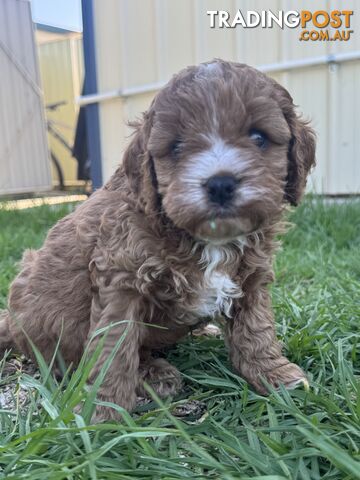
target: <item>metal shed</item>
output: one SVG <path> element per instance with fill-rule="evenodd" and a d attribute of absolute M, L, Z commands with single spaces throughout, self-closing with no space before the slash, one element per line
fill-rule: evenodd
<path fill-rule="evenodd" d="M 45 190 L 51 188 L 51 179 L 42 92 L 40 86 L 40 79 L 29 0 L 0 0 L 0 70 L 1 74 L 0 95 L 0 195 L 5 194 Z"/>
<path fill-rule="evenodd" d="M 187 65 L 209 60 L 216 57 L 248 63 L 267 72 L 287 88 L 306 117 L 311 117 L 319 138 L 317 155 L 318 161 L 309 188 L 319 193 L 334 194 L 360 193 L 359 157 L 360 147 L 357 137 L 360 130 L 360 96 L 359 89 L 360 67 L 360 27 L 356 0 L 348 0 L 346 10 L 354 10 L 351 27 L 355 33 L 349 42 L 299 42 L 298 30 L 277 28 L 235 29 L 209 28 L 208 10 L 224 9 L 230 12 L 269 9 L 275 12 L 281 10 L 315 9 L 312 0 L 305 0 L 300 4 L 294 0 L 270 0 L 265 4 L 258 0 L 113 0 L 87 0 L 83 5 L 86 70 L 89 94 L 80 101 L 89 105 L 88 118 L 92 133 L 89 139 L 92 149 L 96 185 L 107 179 L 121 160 L 129 132 L 125 124 L 146 109 L 157 90 L 168 80 L 173 73 Z M 332 10 L 341 7 L 332 0 L 320 0 L 316 5 L 316 10 Z"/>

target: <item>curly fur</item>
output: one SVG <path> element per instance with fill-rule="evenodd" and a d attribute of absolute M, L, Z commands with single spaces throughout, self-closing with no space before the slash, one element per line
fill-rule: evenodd
<path fill-rule="evenodd" d="M 287 203 L 298 204 L 305 186 L 307 175 L 315 160 L 315 141 L 313 131 L 295 112 L 292 100 L 287 91 L 267 76 L 246 65 L 217 60 L 210 63 L 188 68 L 176 75 L 156 97 L 141 121 L 135 124 L 135 133 L 120 166 L 106 185 L 51 229 L 42 248 L 25 252 L 20 273 L 11 285 L 8 311 L 0 316 L 0 349 L 12 347 L 32 357 L 28 336 L 49 362 L 60 337 L 60 349 L 65 362 L 77 364 L 87 344 L 97 330 L 111 326 L 105 338 L 104 346 L 90 376 L 90 382 L 94 381 L 119 339 L 123 338 L 100 389 L 99 397 L 131 410 L 136 402 L 136 395 L 144 393 L 143 380 L 149 382 L 160 395 L 174 394 L 181 385 L 179 373 L 166 360 L 153 358 L 151 352 L 175 343 L 201 322 L 220 315 L 226 318 L 226 342 L 234 368 L 259 391 L 265 393 L 262 377 L 275 386 L 282 383 L 289 387 L 306 377 L 301 369 L 282 356 L 280 346 L 276 339 L 268 285 L 273 279 L 272 258 L 276 243 L 273 238 L 281 229 L 281 216 Z M 232 174 L 239 183 L 233 202 L 227 209 L 209 203 L 204 187 L 207 176 L 216 173 Z M 269 141 L 265 149 L 261 149 L 252 142 L 249 133 L 254 128 L 265 132 Z M 117 417 L 111 408 L 97 407 L 96 420 Z M 100 334 L 92 339 L 90 354 L 101 339 Z"/>

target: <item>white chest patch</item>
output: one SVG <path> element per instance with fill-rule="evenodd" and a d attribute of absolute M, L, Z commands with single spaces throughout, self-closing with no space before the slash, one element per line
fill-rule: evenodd
<path fill-rule="evenodd" d="M 213 318 L 221 314 L 230 316 L 233 299 L 241 297 L 243 293 L 240 287 L 234 283 L 232 279 L 224 271 L 224 265 L 226 271 L 226 265 L 230 264 L 234 261 L 229 250 L 225 246 L 207 245 L 204 249 L 200 263 L 204 266 L 204 280 L 203 285 L 199 293 L 198 302 L 195 314 L 199 317 L 209 317 Z"/>
<path fill-rule="evenodd" d="M 242 296 L 242 293 L 238 286 L 230 279 L 228 275 L 215 271 L 213 271 L 210 276 L 207 277 L 205 282 L 203 291 L 199 294 L 199 303 L 196 312 L 199 317 L 209 317 L 213 318 L 221 314 L 228 316 L 230 315 L 233 299 Z"/>

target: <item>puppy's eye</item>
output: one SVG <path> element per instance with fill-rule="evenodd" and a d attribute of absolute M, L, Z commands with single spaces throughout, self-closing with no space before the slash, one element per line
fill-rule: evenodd
<path fill-rule="evenodd" d="M 169 148 L 171 156 L 176 157 L 178 156 L 181 150 L 181 141 L 180 139 L 176 139 L 171 143 Z"/>
<path fill-rule="evenodd" d="M 255 129 L 251 129 L 253 130 L 250 130 L 249 135 L 250 138 L 256 146 L 262 149 L 266 148 L 268 144 L 268 139 L 265 133 Z"/>

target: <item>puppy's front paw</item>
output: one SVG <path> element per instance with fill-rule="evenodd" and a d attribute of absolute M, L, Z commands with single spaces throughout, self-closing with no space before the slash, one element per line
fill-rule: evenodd
<path fill-rule="evenodd" d="M 272 370 L 266 372 L 265 377 L 270 384 L 277 388 L 282 384 L 287 389 L 292 389 L 302 386 L 306 389 L 310 388 L 307 378 L 305 374 L 300 367 L 293 363 L 292 364 L 288 360 L 285 364 L 277 367 Z"/>
<path fill-rule="evenodd" d="M 142 397 L 148 397 L 149 394 L 144 387 L 143 383 L 145 382 L 162 398 L 175 395 L 181 390 L 182 383 L 180 374 L 178 370 L 164 359 L 160 358 L 152 359 L 148 362 L 140 365 L 139 376 L 140 374 L 140 381 L 137 390 L 137 394 Z"/>
<path fill-rule="evenodd" d="M 136 405 L 136 396 L 135 391 L 130 392 L 127 396 L 118 394 L 116 398 L 114 396 L 105 394 L 101 391 L 97 393 L 96 399 L 97 401 L 111 403 L 120 406 L 129 412 L 133 410 Z M 116 421 L 118 422 L 122 420 L 122 416 L 118 409 L 111 406 L 96 404 L 95 409 L 93 412 L 90 420 L 91 424 L 101 423 L 107 421 Z M 73 409 L 74 413 L 82 415 L 83 409 L 83 403 L 80 403 Z"/>
<path fill-rule="evenodd" d="M 263 379 L 277 390 L 282 385 L 287 389 L 293 389 L 302 386 L 307 390 L 310 387 L 306 376 L 300 367 L 293 363 L 291 363 L 285 357 L 281 357 L 281 359 L 277 359 L 273 364 L 269 361 L 261 367 L 258 365 L 256 369 L 248 368 L 245 377 L 255 388 L 259 393 L 267 395 L 269 392 L 262 380 Z"/>
<path fill-rule="evenodd" d="M 122 416 L 117 409 L 110 406 L 101 405 L 97 404 L 94 412 L 91 419 L 91 423 L 98 423 L 106 421 L 115 421 L 119 422 L 122 421 Z M 134 391 L 130 396 L 130 394 L 125 397 L 124 395 L 119 395 L 117 399 L 101 394 L 101 393 L 97 395 L 97 400 L 113 403 L 120 406 L 127 411 L 130 412 L 133 410 L 136 405 L 136 395 Z"/>
<path fill-rule="evenodd" d="M 101 405 L 97 405 L 91 419 L 91 423 L 94 424 L 101 423 L 107 421 L 117 421 L 117 422 L 121 421 L 121 417 L 119 413 L 114 409 L 110 407 L 106 407 Z"/>

